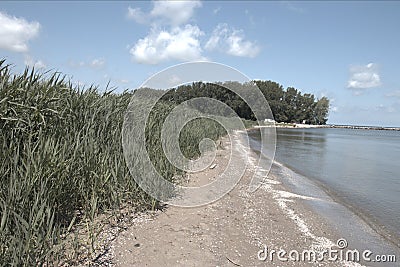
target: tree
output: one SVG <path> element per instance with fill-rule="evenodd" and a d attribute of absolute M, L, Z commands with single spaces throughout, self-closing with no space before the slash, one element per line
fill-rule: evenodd
<path fill-rule="evenodd" d="M 313 123 L 319 125 L 326 124 L 329 111 L 329 99 L 326 97 L 322 97 L 322 98 L 318 100 L 315 106 L 314 111 L 314 119 Z"/>
<path fill-rule="evenodd" d="M 264 81 L 258 80 L 254 82 L 263 94 L 268 103 L 276 121 L 289 123 L 306 121 L 305 122 L 311 124 L 326 124 L 329 108 L 329 100 L 325 97 L 316 101 L 315 96 L 309 93 L 303 94 L 294 87 L 289 87 L 285 90 L 280 84 L 272 81 Z M 221 101 L 233 109 L 239 117 L 246 119 L 257 120 L 251 109 L 240 96 L 227 88 L 234 88 L 241 92 L 248 99 L 252 99 L 253 105 L 259 105 L 264 102 L 258 100 L 259 97 L 252 92 L 251 88 L 252 84 L 235 82 L 231 82 L 207 83 L 199 82 L 195 82 L 189 85 L 183 85 L 171 90 L 163 96 L 163 100 L 180 104 L 185 101 L 193 98 L 202 97 L 212 98 Z M 207 107 L 203 106 L 201 109 L 205 110 Z"/>

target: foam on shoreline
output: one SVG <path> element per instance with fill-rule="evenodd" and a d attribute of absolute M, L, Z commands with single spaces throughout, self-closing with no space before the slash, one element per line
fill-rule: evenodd
<path fill-rule="evenodd" d="M 266 170 L 257 166 L 257 156 L 251 148 L 246 146 L 240 136 L 235 135 L 236 143 L 244 153 L 242 154 L 244 160 L 247 160 L 249 165 L 257 175 L 264 174 L 262 184 L 260 188 L 273 196 L 274 199 L 284 214 L 292 220 L 304 235 L 313 240 L 311 247 L 309 249 L 317 253 L 336 246 L 336 243 L 324 236 L 319 236 L 314 233 L 312 229 L 307 223 L 304 218 L 288 205 L 288 203 L 293 203 L 300 204 L 297 200 L 327 201 L 324 199 L 312 196 L 297 194 L 286 190 L 282 190 L 274 187 L 283 184 L 270 176 L 267 177 L 269 170 Z M 339 261 L 345 266 L 357 267 L 364 266 L 359 263 L 350 261 L 344 261 Z M 284 165 L 275 161 L 272 163 L 280 167 L 284 167 Z M 243 131 L 237 133 L 239 134 L 243 132 Z"/>

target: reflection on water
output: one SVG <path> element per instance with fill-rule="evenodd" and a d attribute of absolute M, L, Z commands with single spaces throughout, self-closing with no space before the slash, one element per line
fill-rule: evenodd
<path fill-rule="evenodd" d="M 320 183 L 340 200 L 374 225 L 383 227 L 400 237 L 400 167 L 399 163 L 400 155 L 400 132 L 394 131 L 386 131 L 320 128 L 316 129 L 299 129 L 277 128 L 277 139 L 276 160 L 298 173 Z M 252 147 L 257 147 L 257 134 L 253 133 Z"/>

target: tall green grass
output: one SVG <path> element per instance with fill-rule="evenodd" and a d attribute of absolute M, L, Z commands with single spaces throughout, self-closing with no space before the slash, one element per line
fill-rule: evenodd
<path fill-rule="evenodd" d="M 89 257 L 96 241 L 96 230 L 89 227 L 99 214 L 111 209 L 117 210 L 126 203 L 138 210 L 152 209 L 158 203 L 148 195 L 135 183 L 125 163 L 121 142 L 121 130 L 126 109 L 132 96 L 132 92 L 114 93 L 110 91 L 101 94 L 96 87 L 82 89 L 74 86 L 59 74 L 39 74 L 32 69 L 27 69 L 20 75 L 11 75 L 11 67 L 0 61 L 0 237 L 0 265 L 51 265 L 64 260 L 66 247 L 64 237 L 78 225 L 86 223 L 88 227 L 86 247 Z M 153 137 L 148 148 L 151 157 L 158 169 L 162 171 L 172 180 L 181 172 L 169 164 L 163 153 L 159 153 L 161 144 L 159 140 L 160 127 L 168 112 L 173 108 L 172 104 L 164 102 L 152 113 L 146 135 Z M 221 127 L 209 120 L 201 120 L 192 122 L 183 133 L 181 147 L 185 154 L 191 157 L 200 155 L 196 144 L 205 136 L 215 139 L 226 133 Z M 78 250 L 85 244 L 79 244 L 71 248 Z"/>

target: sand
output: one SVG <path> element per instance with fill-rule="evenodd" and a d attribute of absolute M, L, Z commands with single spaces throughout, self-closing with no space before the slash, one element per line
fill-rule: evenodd
<path fill-rule="evenodd" d="M 300 252 L 308 249 L 319 250 L 334 245 L 339 237 L 329 227 L 325 220 L 303 203 L 313 198 L 291 193 L 282 185 L 277 175 L 270 173 L 258 190 L 253 193 L 248 192 L 248 185 L 254 169 L 251 164 L 236 187 L 222 198 L 214 203 L 194 208 L 186 208 L 167 206 L 161 211 L 147 215 L 146 219 L 140 220 L 118 236 L 113 243 L 110 252 L 112 256 L 112 265 L 119 266 L 362 266 L 351 262 L 332 262 L 327 260 L 313 263 L 292 261 L 282 262 L 276 256 L 272 261 L 268 259 L 262 261 L 258 257 L 266 254 L 258 253 L 266 246 L 270 249 L 289 251 L 295 249 Z M 222 172 L 228 161 L 230 143 L 228 137 L 221 139 L 222 148 L 218 149 L 212 168 L 208 168 L 201 172 L 190 174 L 188 178 L 189 185 L 207 184 L 214 179 Z"/>

